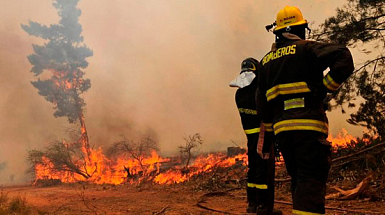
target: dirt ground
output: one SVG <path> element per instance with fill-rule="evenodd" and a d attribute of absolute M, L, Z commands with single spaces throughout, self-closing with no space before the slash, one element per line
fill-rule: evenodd
<path fill-rule="evenodd" d="M 66 214 L 70 215 L 87 214 L 109 214 L 113 215 L 124 214 L 148 214 L 155 215 L 166 214 L 170 215 L 207 214 L 245 214 L 246 202 L 246 194 L 244 189 L 236 189 L 212 192 L 204 191 L 198 191 L 187 185 L 156 185 L 152 184 L 140 185 L 121 185 L 117 186 L 107 185 L 73 184 L 60 184 L 60 185 L 45 187 L 38 187 L 29 185 L 7 186 L 1 186 L 1 192 L 6 194 L 10 199 L 18 196 L 23 198 L 27 201 L 27 205 L 40 214 Z M 381 201 L 372 202 L 364 200 L 335 201 L 327 201 L 327 207 L 332 209 L 327 209 L 327 214 L 385 214 L 385 202 Z M 284 214 L 291 214 L 290 198 L 288 194 L 276 193 L 276 208 L 283 210 Z"/>

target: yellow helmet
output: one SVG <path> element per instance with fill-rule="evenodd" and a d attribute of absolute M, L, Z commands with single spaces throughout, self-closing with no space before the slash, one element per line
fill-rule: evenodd
<path fill-rule="evenodd" d="M 301 12 L 297 7 L 291 6 L 285 6 L 285 8 L 279 11 L 277 15 L 276 22 L 276 26 L 278 26 L 274 28 L 273 32 L 283 29 L 289 26 L 294 26 L 306 24 L 308 23 L 306 19 L 305 21 Z"/>

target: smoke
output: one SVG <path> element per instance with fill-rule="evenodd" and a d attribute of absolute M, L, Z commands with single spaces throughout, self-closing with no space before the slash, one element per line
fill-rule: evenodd
<path fill-rule="evenodd" d="M 2 93 L 0 103 L 0 118 L 2 119 L 0 125 L 0 162 L 7 162 L 7 167 L 0 173 L 0 182 L 9 182 L 11 174 L 15 176 L 15 181 L 24 179 L 24 173 L 26 165 L 25 160 L 26 152 L 36 147 L 42 147 L 51 140 L 60 139 L 62 131 L 60 124 L 62 120 L 55 121 L 52 116 L 52 107 L 48 104 L 44 104 L 44 101 L 36 92 L 28 80 L 32 77 L 25 73 L 25 68 L 28 68 L 28 61 L 25 54 L 29 51 L 30 44 L 21 38 L 15 29 L 7 29 L 1 28 L 0 33 L 2 38 L 0 41 L 0 63 L 2 66 L 0 68 L 1 79 L 0 90 Z M 16 27 L 20 28 L 18 24 Z"/>
<path fill-rule="evenodd" d="M 241 60 L 251 56 L 259 59 L 269 50 L 274 37 L 264 29 L 265 25 L 270 24 L 274 21 L 276 12 L 287 4 L 291 5 L 293 1 L 265 1 L 245 0 L 241 2 L 233 0 L 170 0 L 166 1 L 158 0 L 116 0 L 112 2 L 107 0 L 81 0 L 77 6 L 82 12 L 79 19 L 85 44 L 93 50 L 93 56 L 87 59 L 88 63 L 84 77 L 91 80 L 92 88 L 82 96 L 86 104 L 84 112 L 91 145 L 100 146 L 109 146 L 123 135 L 130 139 L 136 139 L 150 135 L 157 138 L 162 155 L 174 155 L 178 150 L 178 146 L 183 144 L 185 135 L 200 133 L 204 142 L 202 150 L 213 151 L 225 150 L 227 146 L 233 146 L 232 140 L 245 148 L 246 139 L 242 129 L 234 98 L 235 90 L 228 87 L 228 83 L 239 73 Z M 35 80 L 27 56 L 33 53 L 32 44 L 44 45 L 45 41 L 27 34 L 20 26 L 32 20 L 47 26 L 60 21 L 57 11 L 52 5 L 52 1 L 16 0 L 1 2 L 0 13 L 0 68 L 1 80 L 0 89 L 2 93 L 0 101 L 0 162 L 7 162 L 7 167 L 0 173 L 0 182 L 9 182 L 10 175 L 14 175 L 16 181 L 24 181 L 25 160 L 26 152 L 32 149 L 42 149 L 50 142 L 67 137 L 66 131 L 69 125 L 65 118 L 53 118 L 53 105 L 45 100 L 30 83 Z M 319 23 L 333 12 L 337 5 L 341 5 L 344 1 L 332 1 L 302 2 L 298 4 L 307 19 Z"/>
<path fill-rule="evenodd" d="M 91 77 L 94 88 L 86 95 L 93 98 L 88 100 L 88 114 L 96 109 L 90 109 L 91 105 L 103 108 L 98 114 L 94 112 L 91 120 L 98 120 L 106 115 L 117 115 L 126 119 L 135 119 L 135 127 L 149 126 L 158 132 L 163 153 L 175 151 L 178 145 L 182 144 L 185 134 L 201 133 L 204 141 L 204 147 L 214 150 L 220 150 L 231 144 L 230 138 L 243 143 L 243 136 L 236 110 L 234 99 L 234 90 L 228 87 L 228 82 L 239 73 L 240 61 L 256 52 L 257 36 L 256 22 L 251 12 L 256 5 L 250 1 L 240 5 L 229 2 L 203 2 L 199 4 L 189 1 L 153 2 L 131 1 L 127 6 L 122 1 L 112 5 L 93 5 L 94 11 L 104 17 L 111 17 L 114 22 L 107 20 L 94 20 L 98 25 L 94 27 L 108 26 L 108 31 L 98 32 L 99 44 L 109 44 L 102 47 L 98 53 L 95 49 L 95 58 L 102 55 L 107 57 L 104 62 L 94 62 L 90 59 L 90 70 L 100 70 L 90 76 L 98 73 L 100 77 Z M 114 93 L 103 87 L 104 83 L 110 83 L 122 91 L 111 89 Z M 94 36 L 85 31 L 84 35 L 89 44 L 93 43 Z M 115 136 L 111 133 L 98 133 L 97 139 Z M 116 7 L 124 8 L 127 13 L 110 13 Z M 95 95 L 104 97 L 103 101 L 94 98 Z M 97 126 L 97 123 L 90 123 L 90 126 Z M 228 135 L 232 133 L 236 134 L 232 138 Z M 242 41 L 250 41 L 248 45 Z M 103 68 L 111 68 L 104 72 Z M 118 80 L 126 80 L 125 84 Z M 82 15 L 87 15 L 85 10 Z M 100 80 L 101 74 L 104 80 Z"/>

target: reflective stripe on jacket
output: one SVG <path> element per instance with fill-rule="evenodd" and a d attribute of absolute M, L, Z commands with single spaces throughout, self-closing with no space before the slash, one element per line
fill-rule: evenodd
<path fill-rule="evenodd" d="M 352 57 L 349 50 L 342 45 L 321 43 L 313 41 L 303 40 L 299 39 L 283 39 L 277 43 L 269 53 L 265 55 L 261 62 L 262 67 L 259 73 L 259 78 L 257 94 L 257 111 L 262 117 L 264 122 L 272 122 L 275 134 L 286 131 L 299 130 L 312 130 L 328 134 L 328 121 L 325 112 L 323 102 L 327 92 L 332 92 L 337 90 L 341 85 L 352 73 L 354 69 Z M 331 70 L 324 76 L 324 71 L 328 68 Z"/>
<path fill-rule="evenodd" d="M 261 119 L 259 115 L 257 114 L 255 96 L 256 91 L 257 87 L 257 80 L 253 80 L 253 81 L 250 85 L 243 88 L 238 89 L 236 92 L 235 98 L 238 109 L 241 119 L 242 125 L 246 135 L 258 133 L 260 132 L 260 127 Z"/>

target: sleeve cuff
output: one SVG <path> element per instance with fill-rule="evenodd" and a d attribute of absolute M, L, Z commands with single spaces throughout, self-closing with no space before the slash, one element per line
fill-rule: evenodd
<path fill-rule="evenodd" d="M 329 73 L 324 77 L 323 81 L 323 85 L 329 90 L 333 92 L 337 90 L 337 89 L 342 85 L 334 81 L 332 77 L 331 78 L 330 73 Z"/>

